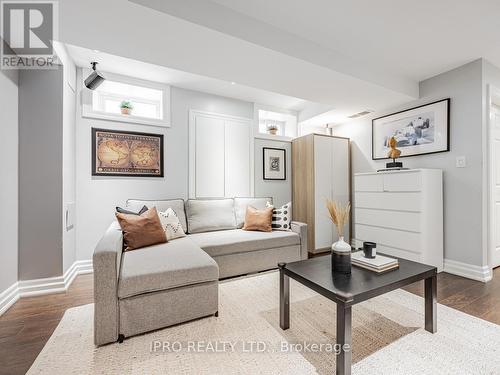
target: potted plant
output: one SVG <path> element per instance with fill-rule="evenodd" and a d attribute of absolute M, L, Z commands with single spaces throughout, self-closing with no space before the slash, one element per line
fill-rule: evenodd
<path fill-rule="evenodd" d="M 351 246 L 344 241 L 344 235 L 343 237 L 344 228 L 349 219 L 351 206 L 349 201 L 345 206 L 337 202 L 327 199 L 326 204 L 330 219 L 337 228 L 337 233 L 339 237 L 339 241 L 335 242 L 332 246 L 332 270 L 337 273 L 344 274 L 351 274 Z"/>
<path fill-rule="evenodd" d="M 267 129 L 268 133 L 272 135 L 276 135 L 278 131 L 278 126 L 275 124 L 272 123 L 267 125 Z"/>
<path fill-rule="evenodd" d="M 133 106 L 131 102 L 127 100 L 123 100 L 120 104 L 120 109 L 122 114 L 126 115 L 130 115 L 133 109 Z"/>

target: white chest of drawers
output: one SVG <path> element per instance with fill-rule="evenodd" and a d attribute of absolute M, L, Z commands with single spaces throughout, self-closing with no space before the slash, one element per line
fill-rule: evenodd
<path fill-rule="evenodd" d="M 354 178 L 354 235 L 356 247 L 362 247 L 362 241 L 372 241 L 377 243 L 377 251 L 403 258 L 435 266 L 442 272 L 443 266 L 443 198 L 442 171 L 437 169 L 414 169 L 412 170 L 356 174 Z"/>

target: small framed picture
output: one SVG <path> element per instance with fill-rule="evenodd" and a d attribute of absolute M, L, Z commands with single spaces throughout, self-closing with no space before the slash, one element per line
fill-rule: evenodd
<path fill-rule="evenodd" d="M 263 180 L 286 180 L 286 149 L 270 148 L 266 148 L 266 146 L 263 150 Z"/>

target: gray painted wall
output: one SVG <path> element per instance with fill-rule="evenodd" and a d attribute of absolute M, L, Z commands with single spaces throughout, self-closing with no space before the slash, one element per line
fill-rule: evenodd
<path fill-rule="evenodd" d="M 458 68 L 426 80 L 420 83 L 421 99 L 385 113 L 376 114 L 372 118 L 447 97 L 451 98 L 451 130 L 450 152 L 424 156 L 402 158 L 404 166 L 412 168 L 438 168 L 444 171 L 444 234 L 445 258 L 473 265 L 485 266 L 483 254 L 482 176 L 483 113 L 482 108 L 482 61 L 478 60 Z M 356 122 L 334 127 L 334 134 L 350 137 L 352 141 L 352 167 L 353 173 L 374 171 L 383 167 L 386 161 L 371 161 L 371 117 Z M 455 168 L 456 156 L 467 156 L 467 168 Z"/>
<path fill-rule="evenodd" d="M 280 206 L 290 202 L 292 198 L 291 159 L 291 143 L 257 138 L 254 143 L 254 157 L 255 161 L 254 178 L 254 192 L 256 197 L 264 197 L 271 196 L 275 206 Z M 277 180 L 263 180 L 263 148 L 265 147 L 278 148 L 286 150 L 286 175 L 287 179 L 285 181 Z"/>
<path fill-rule="evenodd" d="M 62 221 L 62 116 L 63 112 L 62 91 L 63 73 L 61 68 L 57 70 L 22 70 L 19 74 L 19 232 L 19 280 L 25 280 L 58 276 L 62 274 L 62 237 L 61 233 Z"/>
<path fill-rule="evenodd" d="M 0 295 L 5 290 L 17 282 L 18 276 L 18 72 L 14 70 L 0 70 L 0 101 L 1 105 L 0 116 L 0 138 L 2 142 L 0 149 L 0 160 L 4 161 L 2 165 L 2 175 L 0 185 L 0 227 Z"/>
<path fill-rule="evenodd" d="M 81 117 L 81 106 L 77 104 L 76 158 L 77 204 L 76 229 L 77 259 L 82 260 L 91 259 L 96 244 L 114 218 L 115 205 L 124 205 L 127 198 L 159 199 L 188 198 L 188 132 L 189 110 L 192 109 L 220 113 L 249 118 L 253 118 L 253 103 L 246 102 L 199 92 L 172 87 L 171 92 L 171 128 L 165 128 L 90 119 Z M 92 127 L 111 129 L 118 129 L 163 134 L 165 145 L 165 178 L 91 177 L 91 131 Z M 80 99 L 82 74 L 79 68 L 77 82 L 77 94 Z"/>

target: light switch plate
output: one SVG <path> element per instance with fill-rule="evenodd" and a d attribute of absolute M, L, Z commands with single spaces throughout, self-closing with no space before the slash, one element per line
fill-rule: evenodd
<path fill-rule="evenodd" d="M 457 156 L 456 159 L 456 167 L 459 168 L 465 168 L 466 166 L 466 157 L 464 156 Z"/>

